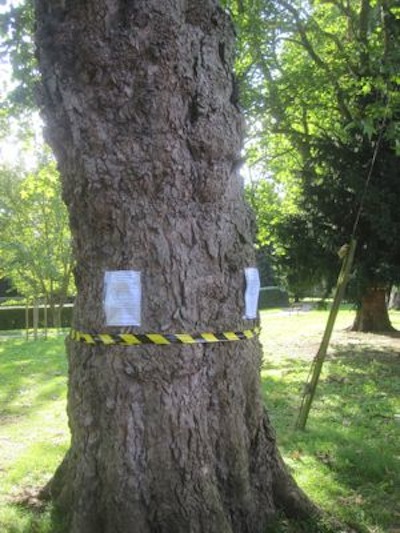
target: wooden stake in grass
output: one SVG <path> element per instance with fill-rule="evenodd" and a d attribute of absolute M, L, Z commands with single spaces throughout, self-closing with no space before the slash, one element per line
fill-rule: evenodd
<path fill-rule="evenodd" d="M 296 424 L 296 428 L 304 431 L 318 383 L 324 360 L 325 360 L 331 336 L 339 309 L 341 302 L 343 298 L 353 262 L 356 246 L 356 239 L 352 238 L 343 258 L 342 266 L 339 275 L 332 306 L 329 315 L 323 337 L 318 351 L 313 361 L 304 391 L 298 418 Z"/>

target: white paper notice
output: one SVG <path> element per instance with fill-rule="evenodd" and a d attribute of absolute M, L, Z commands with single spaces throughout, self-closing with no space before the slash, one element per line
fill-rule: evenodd
<path fill-rule="evenodd" d="M 260 287 L 260 280 L 258 268 L 250 267 L 245 269 L 246 288 L 245 293 L 245 319 L 253 319 L 257 318 L 258 302 Z"/>
<path fill-rule="evenodd" d="M 106 317 L 106 325 L 111 326 L 141 326 L 141 273 L 138 271 L 127 271 L 109 271 L 105 273 L 104 282 L 105 291 L 104 296 L 104 309 Z"/>

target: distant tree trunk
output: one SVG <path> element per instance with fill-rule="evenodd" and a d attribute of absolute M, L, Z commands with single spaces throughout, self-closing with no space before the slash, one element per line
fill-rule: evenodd
<path fill-rule="evenodd" d="M 62 323 L 62 307 L 60 304 L 56 304 L 54 307 L 53 323 L 53 327 L 57 329 L 57 330 L 61 329 Z"/>
<path fill-rule="evenodd" d="M 43 322 L 44 338 L 47 339 L 48 335 L 48 304 L 47 297 L 45 297 L 43 301 Z"/>
<path fill-rule="evenodd" d="M 390 294 L 389 307 L 389 309 L 393 309 L 398 310 L 400 309 L 400 292 L 399 287 L 393 287 Z"/>
<path fill-rule="evenodd" d="M 377 287 L 375 288 L 371 288 L 366 291 L 361 300 L 352 329 L 353 331 L 368 332 L 388 332 L 395 331 L 390 321 L 386 300 L 387 292 L 385 288 L 381 287 Z"/>
<path fill-rule="evenodd" d="M 38 299 L 34 298 L 33 303 L 33 334 L 34 340 L 38 339 L 39 319 L 39 313 L 40 311 Z"/>
<path fill-rule="evenodd" d="M 57 307 L 57 303 L 55 297 L 51 294 L 49 300 L 50 318 L 50 323 L 52 328 L 59 328 L 59 315 Z"/>
<path fill-rule="evenodd" d="M 28 298 L 26 298 L 25 311 L 25 335 L 27 341 L 29 338 L 29 302 Z"/>
<path fill-rule="evenodd" d="M 232 76 L 233 34 L 230 20 L 213 0 L 159 1 L 93 0 L 70 2 L 36 0 L 38 50 L 43 82 L 42 102 L 47 123 L 47 136 L 57 156 L 62 176 L 64 196 L 69 209 L 75 251 L 77 295 L 73 321 L 75 330 L 116 333 L 120 328 L 106 327 L 103 300 L 105 271 L 140 270 L 143 287 L 141 323 L 133 332 L 198 333 L 254 328 L 258 321 L 243 319 L 244 268 L 253 265 L 252 229 L 236 169 L 240 154 L 241 121 L 235 99 Z M 316 510 L 287 473 L 277 450 L 274 433 L 265 414 L 259 388 L 261 348 L 256 338 L 239 342 L 199 345 L 141 346 L 93 345 L 68 342 L 69 372 L 68 415 L 72 435 L 71 448 L 51 483 L 51 495 L 67 516 L 71 533 L 232 533 L 263 533 L 271 516 L 281 507 L 289 514 L 306 514 Z"/>

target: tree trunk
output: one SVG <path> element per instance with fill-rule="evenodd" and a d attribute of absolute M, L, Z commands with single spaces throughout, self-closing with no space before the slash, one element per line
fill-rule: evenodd
<path fill-rule="evenodd" d="M 33 335 L 35 342 L 38 338 L 39 320 L 39 315 L 40 311 L 38 299 L 37 301 L 36 297 L 33 301 Z"/>
<path fill-rule="evenodd" d="M 358 309 L 354 323 L 352 327 L 352 331 L 379 333 L 390 332 L 395 331 L 390 321 L 386 300 L 387 292 L 385 288 L 381 287 L 375 287 L 367 289 L 361 300 L 360 305 Z"/>
<path fill-rule="evenodd" d="M 241 124 L 232 80 L 233 30 L 229 19 L 213 0 L 138 1 L 110 0 L 75 2 L 36 0 L 38 51 L 43 82 L 41 95 L 48 137 L 57 157 L 63 181 L 63 194 L 69 209 L 77 265 L 75 274 L 78 293 L 74 310 L 73 327 L 82 332 L 118 333 L 121 327 L 107 326 L 103 302 L 105 272 L 133 270 L 141 273 L 142 295 L 140 324 L 129 329 L 135 333 L 195 333 L 245 330 L 256 326 L 258 321 L 244 319 L 244 268 L 253 265 L 252 224 L 243 200 L 242 185 L 236 171 L 240 153 Z M 67 344 L 70 365 L 68 407 L 72 446 L 50 485 L 52 497 L 68 516 L 69 531 L 78 533 L 159 532 L 189 533 L 263 532 L 270 517 L 282 506 L 291 514 L 306 514 L 316 509 L 295 485 L 281 461 L 259 391 L 260 345 L 256 339 L 214 344 L 184 344 L 133 346 L 80 344 L 70 339 Z"/>
<path fill-rule="evenodd" d="M 62 326 L 62 319 L 63 303 L 59 302 L 54 304 L 52 316 L 53 318 L 53 327 L 58 330 L 60 330 Z"/>
<path fill-rule="evenodd" d="M 395 286 L 393 286 L 390 295 L 389 305 L 389 309 L 399 310 L 400 308 L 400 292 L 399 287 Z"/>

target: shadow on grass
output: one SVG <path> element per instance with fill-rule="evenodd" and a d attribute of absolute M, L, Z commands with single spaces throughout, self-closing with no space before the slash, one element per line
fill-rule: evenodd
<path fill-rule="evenodd" d="M 334 352 L 325 363 L 305 433 L 293 431 L 300 404 L 304 385 L 311 365 L 310 361 L 291 359 L 280 360 L 277 364 L 270 360 L 265 363 L 262 372 L 262 384 L 266 404 L 277 432 L 279 444 L 292 470 L 303 479 L 310 475 L 313 479 L 310 485 L 323 482 L 325 486 L 321 491 L 327 500 L 336 498 L 342 507 L 349 507 L 342 512 L 360 524 L 379 524 L 386 531 L 400 526 L 398 502 L 400 471 L 400 464 L 398 455 L 399 425 L 395 415 L 399 412 L 398 399 L 400 395 L 400 355 L 396 349 L 380 348 L 367 343 L 349 346 L 336 346 Z"/>

